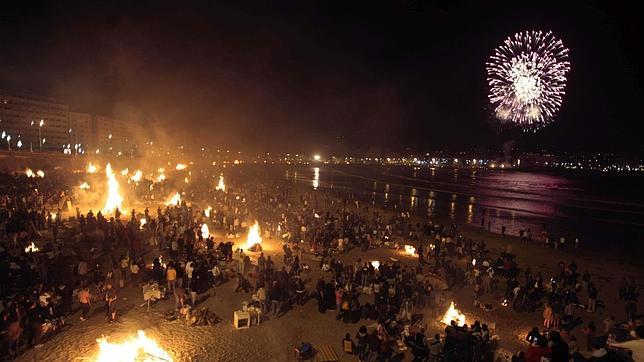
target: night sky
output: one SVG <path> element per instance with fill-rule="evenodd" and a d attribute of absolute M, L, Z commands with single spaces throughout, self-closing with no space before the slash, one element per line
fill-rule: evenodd
<path fill-rule="evenodd" d="M 487 148 L 500 149 L 503 143 L 514 140 L 522 150 L 552 149 L 557 150 L 614 151 L 641 156 L 644 152 L 639 129 L 644 118 L 643 31 L 641 11 L 621 2 L 539 2 L 519 5 L 494 1 L 459 2 L 433 1 L 350 2 L 269 1 L 256 3 L 236 1 L 213 4 L 172 1 L 94 2 L 35 4 L 4 4 L 0 16 L 0 88 L 57 97 L 66 101 L 74 110 L 135 120 L 164 129 L 183 143 L 215 146 L 224 145 L 250 151 L 385 151 Z M 553 31 L 569 49 L 572 67 L 563 106 L 552 125 L 532 135 L 499 130 L 491 120 L 492 114 L 487 102 L 485 62 L 504 38 L 516 32 L 533 29 Z"/>

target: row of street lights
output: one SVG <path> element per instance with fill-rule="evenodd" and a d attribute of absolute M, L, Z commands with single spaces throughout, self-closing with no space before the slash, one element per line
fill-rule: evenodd
<path fill-rule="evenodd" d="M 44 120 L 42 118 L 38 123 L 39 146 L 39 150 L 42 151 L 42 145 L 46 142 L 46 138 L 42 138 L 42 128 L 45 124 Z M 7 144 L 8 150 L 11 151 L 11 139 L 12 139 L 11 135 L 6 132 L 7 131 L 2 131 L 2 139 L 6 140 Z M 22 148 L 23 144 L 19 134 L 18 142 L 17 140 L 16 145 L 18 149 Z M 31 120 L 31 126 L 35 126 L 35 121 Z"/>
<path fill-rule="evenodd" d="M 42 152 L 42 147 L 46 142 L 46 138 L 42 138 L 42 128 L 45 124 L 44 120 L 41 119 L 38 123 L 39 149 Z M 7 147 L 10 152 L 12 150 L 11 146 L 11 142 L 12 136 L 5 131 L 2 131 L 1 138 L 7 142 Z M 73 146 L 76 154 L 83 153 L 84 155 L 85 151 L 82 147 L 82 143 L 74 143 Z M 64 155 L 65 154 L 72 154 L 72 143 L 62 145 Z M 19 138 L 16 144 L 17 148 L 20 149 L 24 146 L 19 134 Z M 111 150 L 110 142 L 112 138 L 111 132 L 107 137 L 108 149 Z M 73 133 L 72 127 L 67 130 L 71 137 L 72 131 Z M 37 122 L 31 121 L 30 125 L 35 126 Z M 99 149 L 95 149 L 97 154 L 100 152 Z"/>

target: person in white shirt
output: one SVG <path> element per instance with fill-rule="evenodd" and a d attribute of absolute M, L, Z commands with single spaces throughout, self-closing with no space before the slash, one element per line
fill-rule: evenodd
<path fill-rule="evenodd" d="M 185 272 L 189 282 L 191 281 L 193 272 L 194 270 L 193 262 L 192 261 L 188 261 L 185 266 Z"/>

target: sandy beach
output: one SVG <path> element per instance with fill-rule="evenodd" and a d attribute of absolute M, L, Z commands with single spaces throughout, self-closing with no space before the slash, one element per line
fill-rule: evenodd
<path fill-rule="evenodd" d="M 198 306 L 207 308 L 223 319 L 219 324 L 212 326 L 188 327 L 183 320 L 167 321 L 162 314 L 174 308 L 174 298 L 158 302 L 149 312 L 142 306 L 141 290 L 132 286 L 118 292 L 122 299 L 119 305 L 121 315 L 117 323 L 109 324 L 105 321 L 102 302 L 93 307 L 92 317 L 86 322 L 78 321 L 78 312 L 67 319 L 65 330 L 45 342 L 42 348 L 28 350 L 18 357 L 18 361 L 58 361 L 91 360 L 98 350 L 96 339 L 105 334 L 115 340 L 141 329 L 154 338 L 178 361 L 229 361 L 258 360 L 281 361 L 294 359 L 293 348 L 303 342 L 309 342 L 316 346 L 331 345 L 342 360 L 357 360 L 352 356 L 341 353 L 341 341 L 346 332 L 354 336 L 362 324 L 375 328 L 375 321 L 362 320 L 356 324 L 346 324 L 335 319 L 336 312 L 318 313 L 316 300 L 310 300 L 303 306 L 295 306 L 278 319 L 267 315 L 259 326 L 254 325 L 249 329 L 237 330 L 232 327 L 233 311 L 239 309 L 243 301 L 250 300 L 250 294 L 234 293 L 236 280 L 232 279 L 216 288 L 214 297 L 207 293 L 201 296 Z M 470 226 L 458 226 L 463 237 L 485 241 L 492 257 L 497 257 L 509 242 L 521 270 L 529 267 L 535 272 L 541 271 L 546 278 L 553 273 L 560 261 L 567 263 L 575 261 L 580 272 L 588 270 L 599 291 L 599 298 L 608 306 L 593 313 L 577 310 L 576 315 L 582 318 L 584 326 L 591 319 L 600 327 L 607 314 L 615 315 L 618 321 L 625 319 L 623 303 L 618 300 L 617 283 L 623 276 L 632 276 L 639 281 L 644 280 L 644 271 L 637 265 L 626 264 L 614 259 L 603 260 L 599 251 L 580 249 L 547 249 L 538 240 L 526 245 L 516 237 L 498 235 Z M 500 304 L 502 294 L 484 295 L 480 301 L 492 304 L 493 310 L 485 311 L 474 306 L 471 286 L 437 292 L 434 298 L 436 303 L 423 309 L 416 309 L 414 313 L 421 316 L 419 324 L 427 325 L 427 336 L 442 332 L 445 326 L 438 321 L 451 301 L 455 301 L 459 309 L 465 313 L 469 323 L 478 320 L 493 327 L 493 333 L 499 336 L 500 349 L 513 352 L 528 348 L 523 339 L 529 328 L 542 325 L 541 309 L 532 314 L 520 313 Z M 392 248 L 384 247 L 363 252 L 356 247 L 341 257 L 346 264 L 358 260 L 386 260 L 393 257 L 409 267 L 417 266 L 417 259 Z M 319 277 L 328 279 L 330 275 L 319 270 L 318 261 L 311 253 L 305 253 L 302 261 L 312 268 L 304 276 L 310 291 Z M 281 242 L 277 240 L 265 240 L 265 254 L 273 256 L 277 267 L 282 267 Z M 583 349 L 585 345 L 580 326 L 572 330 Z M 298 192 L 293 197 L 312 192 L 307 188 L 298 186 Z M 360 298 L 361 303 L 372 302 L 373 297 L 363 294 Z M 148 252 L 148 259 L 158 255 L 158 250 Z M 244 234 L 235 241 L 243 246 Z M 406 354 L 406 360 L 412 360 L 409 351 L 400 351 Z M 464 268 L 465 259 L 455 261 Z M 215 237 L 220 241 L 224 236 L 219 233 Z M 398 238 L 401 246 L 406 240 Z M 443 220 L 433 219 L 439 223 Z"/>

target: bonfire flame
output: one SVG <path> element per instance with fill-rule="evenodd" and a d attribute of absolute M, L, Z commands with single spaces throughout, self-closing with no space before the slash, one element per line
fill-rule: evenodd
<path fill-rule="evenodd" d="M 129 170 L 130 169 L 126 168 L 122 170 L 121 173 L 122 176 L 127 176 L 129 172 Z"/>
<path fill-rule="evenodd" d="M 25 171 L 26 176 L 30 178 L 36 177 L 35 176 L 35 175 L 33 171 L 29 168 L 28 167 Z"/>
<path fill-rule="evenodd" d="M 177 192 L 175 192 L 166 202 L 166 206 L 170 206 L 179 205 L 181 202 L 181 197 L 179 193 Z"/>
<path fill-rule="evenodd" d="M 205 223 L 203 223 L 201 227 L 201 231 L 203 239 L 208 239 L 210 236 L 208 225 Z"/>
<path fill-rule="evenodd" d="M 134 182 L 139 182 L 141 180 L 142 176 L 142 172 L 139 170 L 137 170 L 134 175 L 129 179 Z"/>
<path fill-rule="evenodd" d="M 90 185 L 86 182 L 82 182 L 79 186 L 80 189 L 82 190 L 86 190 L 90 189 Z"/>
<path fill-rule="evenodd" d="M 225 192 L 225 188 L 226 188 L 224 181 L 224 179 L 223 175 L 220 175 L 218 184 L 215 189 L 219 191 L 221 191 Z"/>
<path fill-rule="evenodd" d="M 184 181 L 186 184 L 189 183 L 189 179 L 186 177 L 184 177 Z"/>
<path fill-rule="evenodd" d="M 123 199 L 119 193 L 119 183 L 111 167 L 110 163 L 108 163 L 105 170 L 108 182 L 108 193 L 104 208 L 102 209 L 103 214 L 109 214 L 122 207 L 122 203 Z"/>
<path fill-rule="evenodd" d="M 30 242 L 32 243 L 25 248 L 25 252 L 28 253 L 38 252 L 40 249 L 33 243 L 35 242 Z"/>
<path fill-rule="evenodd" d="M 123 343 L 113 343 L 109 342 L 107 337 L 104 336 L 97 340 L 99 347 L 99 353 L 96 359 L 97 362 L 116 362 L 155 361 L 173 361 L 172 357 L 158 345 L 156 341 L 146 336 L 142 330 L 139 330 L 136 338 L 129 336 Z"/>
<path fill-rule="evenodd" d="M 375 268 L 373 269 L 379 270 L 380 262 L 376 260 L 372 261 L 371 260 L 371 265 Z"/>
<path fill-rule="evenodd" d="M 209 218 L 210 218 L 211 212 L 213 207 L 209 206 L 204 210 L 204 215 Z"/>
<path fill-rule="evenodd" d="M 140 230 L 142 230 L 147 223 L 147 220 L 145 218 L 141 218 L 140 221 Z"/>
<path fill-rule="evenodd" d="M 416 248 L 410 245 L 406 245 L 404 246 L 405 252 L 406 254 L 411 256 L 415 256 L 416 254 Z"/>
<path fill-rule="evenodd" d="M 251 249 L 254 245 L 259 244 L 261 245 L 262 241 L 262 239 L 260 235 L 260 230 L 258 222 L 256 221 L 254 225 L 252 225 L 249 229 L 246 245 L 246 249 Z"/>
<path fill-rule="evenodd" d="M 458 309 L 455 308 L 455 305 L 453 301 L 452 301 L 449 308 L 444 315 L 441 320 L 441 323 L 443 323 L 447 325 L 451 325 L 451 321 L 456 321 L 457 325 L 462 326 L 466 323 L 465 315 L 461 313 Z"/>
<path fill-rule="evenodd" d="M 90 162 L 89 163 L 87 168 L 87 172 L 91 174 L 93 174 L 97 172 L 97 167 Z"/>
<path fill-rule="evenodd" d="M 177 170 L 183 170 L 187 168 L 187 165 L 186 165 L 182 163 L 178 163 L 175 168 Z"/>
<path fill-rule="evenodd" d="M 37 170 L 36 175 L 41 178 L 44 178 L 45 176 L 44 172 L 41 170 Z"/>
<path fill-rule="evenodd" d="M 157 182 L 161 182 L 165 180 L 166 178 L 164 174 L 162 172 L 157 178 L 156 182 L 157 180 Z"/>

